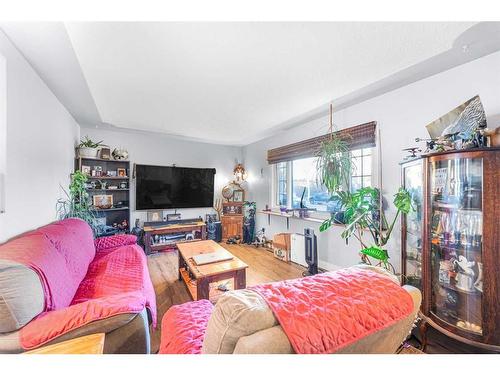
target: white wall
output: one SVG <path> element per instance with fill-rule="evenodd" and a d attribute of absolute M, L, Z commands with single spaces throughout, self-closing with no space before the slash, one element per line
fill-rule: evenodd
<path fill-rule="evenodd" d="M 5 58 L 7 84 L 6 107 L 6 146 L 0 142 L 0 147 L 5 147 L 0 153 L 0 159 L 3 151 L 6 155 L 5 200 L 5 213 L 0 213 L 0 242 L 20 233 L 48 223 L 56 219 L 55 205 L 62 192 L 59 185 L 67 187 L 74 162 L 74 148 L 79 138 L 79 126 L 74 120 L 24 58 L 11 43 L 2 31 L 0 31 L 0 54 Z M 2 117 L 5 113 L 0 113 L 0 124 Z"/>
<path fill-rule="evenodd" d="M 392 202 L 392 196 L 400 186 L 400 169 L 399 164 L 404 154 L 400 149 L 415 145 L 414 138 L 428 136 L 425 125 L 444 114 L 475 95 L 479 93 L 487 115 L 489 127 L 494 128 L 500 125 L 500 51 L 466 64 L 409 85 L 334 113 L 334 121 L 340 129 L 371 121 L 377 121 L 382 136 L 378 141 L 382 154 L 382 188 L 386 199 Z M 249 198 L 256 201 L 259 209 L 271 203 L 270 190 L 271 170 L 266 161 L 266 150 L 326 133 L 327 129 L 328 119 L 324 118 L 301 125 L 245 147 L 243 153 L 245 166 L 250 172 L 249 191 Z M 327 268 L 344 267 L 358 262 L 358 245 L 354 240 L 347 247 L 340 237 L 341 229 L 335 228 L 319 235 L 319 224 L 292 219 L 290 231 L 302 233 L 305 227 L 313 227 L 318 235 L 318 247 L 321 264 Z M 286 219 L 271 217 L 271 226 L 267 226 L 267 217 L 259 214 L 257 220 L 258 227 L 264 227 L 269 236 L 277 232 L 286 231 Z M 387 245 L 393 263 L 399 270 L 400 262 L 400 226 L 395 229 L 393 240 Z M 259 175 L 262 167 L 264 176 Z"/>
<path fill-rule="evenodd" d="M 6 100 L 7 86 L 6 63 L 5 57 L 0 54 L 0 214 L 2 214 L 5 208 L 4 206 L 5 202 L 5 184 L 6 162 L 6 156 L 7 128 L 6 124 L 7 118 L 7 109 L 6 111 L 7 104 Z"/>
<path fill-rule="evenodd" d="M 111 148 L 122 147 L 128 150 L 132 169 L 134 163 L 143 164 L 171 166 L 173 164 L 182 167 L 216 168 L 215 182 L 215 198 L 220 197 L 221 190 L 233 177 L 233 169 L 237 160 L 242 161 L 242 149 L 238 147 L 211 144 L 191 141 L 170 137 L 166 135 L 136 132 L 107 130 L 82 127 L 81 132 L 82 137 L 87 135 L 95 141 L 102 141 Z M 136 218 L 140 219 L 141 223 L 147 219 L 147 211 L 135 211 L 135 180 L 131 186 L 130 196 L 131 200 L 131 223 L 134 224 Z M 215 212 L 210 208 L 197 208 L 176 210 L 185 218 L 195 218 L 201 215 L 203 218 L 206 213 Z M 171 210 L 167 212 L 175 212 Z"/>

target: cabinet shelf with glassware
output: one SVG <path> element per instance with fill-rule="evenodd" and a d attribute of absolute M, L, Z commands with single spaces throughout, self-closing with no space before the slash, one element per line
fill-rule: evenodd
<path fill-rule="evenodd" d="M 477 150 L 466 150 L 443 154 L 425 155 L 417 160 L 402 164 L 402 185 L 410 191 L 421 191 L 415 203 L 417 211 L 402 218 L 402 281 L 417 279 L 420 283 L 412 283 L 422 290 L 423 300 L 420 314 L 422 319 L 420 330 L 425 347 L 427 326 L 431 326 L 451 338 L 490 351 L 500 351 L 500 209 L 499 205 L 500 183 L 500 150 L 496 148 Z M 420 250 L 410 232 L 415 232 L 415 227 L 421 227 Z M 411 265 L 416 253 L 420 268 Z M 415 186 L 421 186 L 421 190 L 415 190 Z"/>

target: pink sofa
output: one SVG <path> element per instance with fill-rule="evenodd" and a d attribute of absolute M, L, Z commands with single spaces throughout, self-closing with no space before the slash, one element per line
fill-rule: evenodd
<path fill-rule="evenodd" d="M 106 333 L 104 352 L 109 353 L 150 353 L 149 325 L 156 322 L 156 304 L 154 291 L 147 268 L 147 260 L 142 249 L 137 245 L 135 236 L 121 235 L 94 240 L 91 229 L 84 221 L 77 219 L 66 219 L 21 235 L 0 246 L 0 353 L 17 353 L 81 336 L 99 332 Z"/>

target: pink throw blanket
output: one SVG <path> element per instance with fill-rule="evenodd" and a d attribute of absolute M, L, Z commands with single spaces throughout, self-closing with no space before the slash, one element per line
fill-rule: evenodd
<path fill-rule="evenodd" d="M 213 310 L 213 306 L 211 302 L 207 300 L 200 300 L 198 301 L 189 302 L 181 305 L 172 306 L 165 314 L 162 320 L 161 342 L 159 352 L 161 354 L 200 354 L 202 349 L 203 341 L 209 318 Z"/>
<path fill-rule="evenodd" d="M 67 307 L 71 302 L 80 283 L 86 275 L 88 267 L 95 255 L 94 241 L 92 231 L 85 221 L 78 219 L 67 219 L 40 228 L 17 237 L 0 246 L 0 257 L 26 266 L 34 270 L 40 277 L 44 291 L 45 305 L 44 311 L 51 311 Z"/>
<path fill-rule="evenodd" d="M 154 323 L 156 325 L 156 305 L 154 291 L 149 276 L 145 256 L 141 248 L 136 245 L 129 245 L 108 249 L 97 252 L 95 259 L 89 266 L 87 274 L 76 292 L 70 306 L 59 310 L 41 314 L 20 331 L 21 346 L 25 349 L 33 349 L 68 332 L 81 327 L 94 321 L 125 313 L 137 313 L 142 311 L 145 307 L 149 309 Z"/>
<path fill-rule="evenodd" d="M 413 310 L 413 301 L 409 293 L 386 276 L 364 269 L 351 268 L 298 279 L 260 285 L 250 288 L 264 298 L 276 317 L 296 352 L 300 354 L 323 354 L 332 353 L 362 338 L 387 327 L 408 316 Z"/>

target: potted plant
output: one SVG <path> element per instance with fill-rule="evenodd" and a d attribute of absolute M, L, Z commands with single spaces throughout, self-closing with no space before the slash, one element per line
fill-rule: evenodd
<path fill-rule="evenodd" d="M 340 191 L 331 199 L 339 201 L 343 212 L 343 220 L 344 230 L 341 235 L 346 241 L 351 237 L 357 238 L 361 246 L 361 259 L 364 263 L 371 264 L 370 257 L 377 261 L 376 265 L 381 266 L 395 274 L 395 269 L 389 261 L 389 255 L 385 247 L 390 238 L 397 219 L 401 213 L 409 213 L 412 208 L 411 196 L 405 189 L 401 188 L 394 196 L 393 203 L 397 210 L 396 214 L 391 222 L 389 223 L 383 209 L 380 206 L 380 193 L 378 189 L 371 187 L 366 187 L 360 189 L 353 193 Z M 320 227 L 320 232 L 324 232 L 334 224 L 339 224 L 333 217 L 324 221 Z M 368 240 L 363 236 L 367 233 L 369 234 Z"/>
<path fill-rule="evenodd" d="M 331 131 L 329 138 L 321 143 L 320 147 L 316 155 L 317 157 L 317 164 L 319 183 L 323 185 L 331 195 L 348 186 L 352 167 L 352 161 L 349 152 L 348 144 L 339 136 L 335 133 Z"/>
<path fill-rule="evenodd" d="M 97 142 L 97 143 L 92 141 L 88 136 L 85 136 L 80 142 L 78 146 L 78 153 L 80 157 L 85 157 L 96 158 L 98 153 L 98 148 L 102 143 L 102 141 Z"/>
<path fill-rule="evenodd" d="M 90 201 L 90 197 L 86 189 L 87 176 L 80 171 L 76 171 L 71 178 L 71 182 L 69 186 L 69 193 L 63 188 L 67 198 L 65 199 L 59 199 L 56 205 L 57 214 L 60 220 L 68 218 L 79 218 L 87 222 L 91 227 L 95 235 L 97 233 L 96 220 L 91 202 Z"/>

